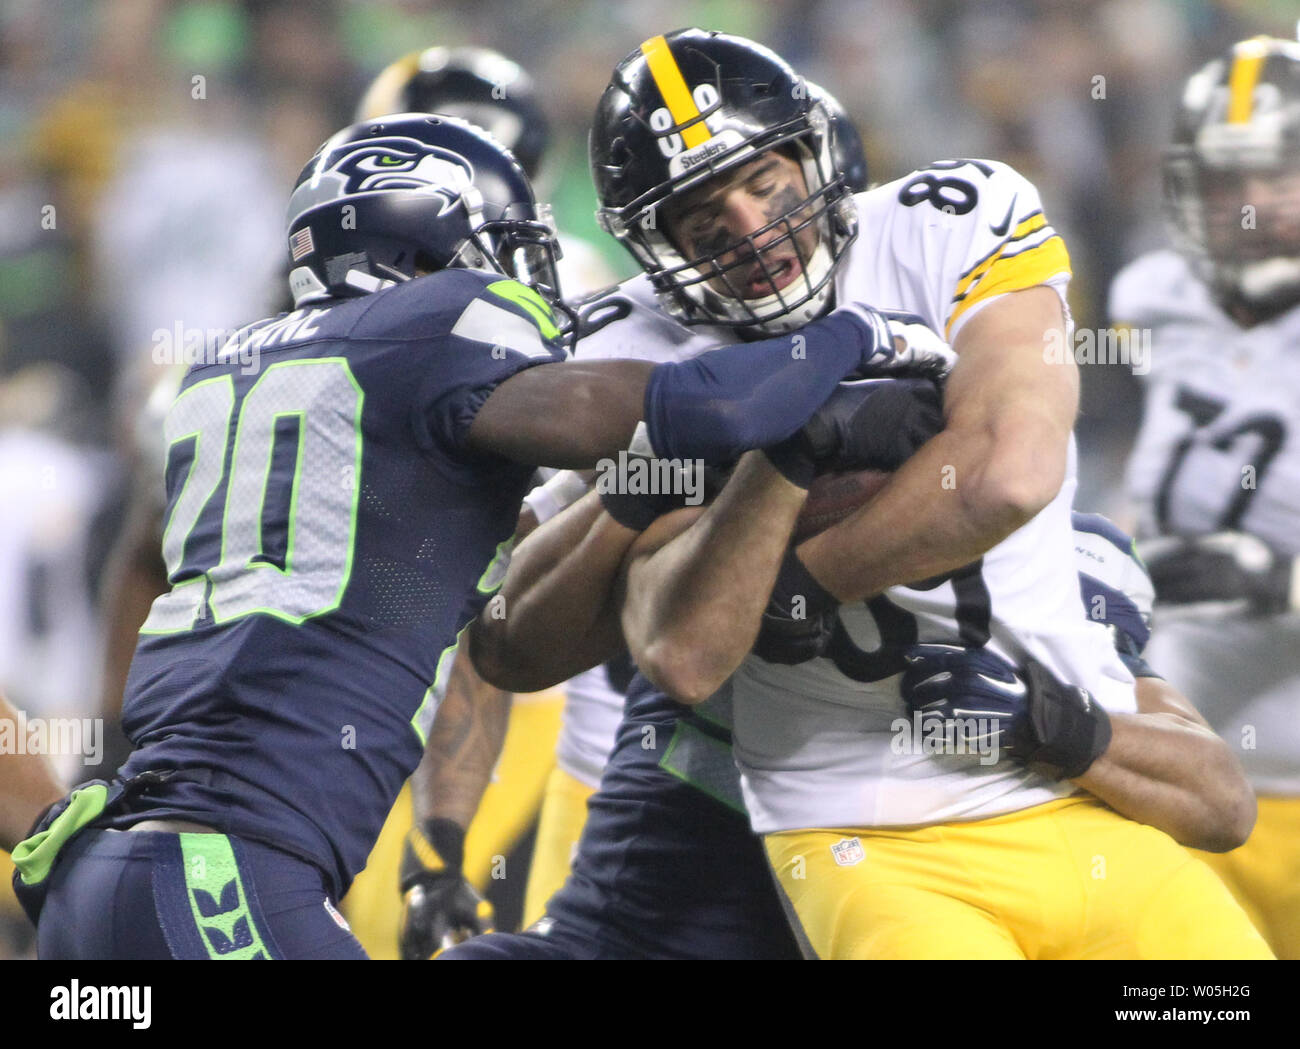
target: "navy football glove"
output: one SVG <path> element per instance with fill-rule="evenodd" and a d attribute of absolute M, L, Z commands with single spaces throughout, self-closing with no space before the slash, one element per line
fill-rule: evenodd
<path fill-rule="evenodd" d="M 937 333 L 919 316 L 901 311 L 876 309 L 860 302 L 853 302 L 842 307 L 831 316 L 853 316 L 871 331 L 874 348 L 859 368 L 860 376 L 917 376 L 938 377 L 950 371 L 956 360 L 956 355 Z"/>
<path fill-rule="evenodd" d="M 1108 716 L 1086 691 L 1060 682 L 1041 663 L 1029 658 L 1021 671 L 988 649 L 941 644 L 924 644 L 911 647 L 903 654 L 907 666 L 900 683 L 902 698 L 910 710 L 921 714 L 923 730 L 934 720 L 942 722 L 945 738 L 960 738 L 972 743 L 996 741 L 997 747 L 1053 779 L 1075 778 L 1083 774 L 1110 743 L 1111 728 Z"/>
<path fill-rule="evenodd" d="M 945 738 L 956 738 L 957 734 L 968 744 L 1010 750 L 1010 733 L 1014 720 L 1025 713 L 1027 706 L 1027 688 L 1010 664 L 988 649 L 939 644 L 911 646 L 904 655 L 906 668 L 900 683 L 902 697 L 909 710 L 920 715 L 922 730 L 927 733 L 942 730 Z"/>
<path fill-rule="evenodd" d="M 492 906 L 478 894 L 462 875 L 464 831 L 451 820 L 435 819 L 409 832 L 403 854 L 400 873 L 404 904 L 400 935 L 400 953 L 403 960 L 427 960 L 437 952 L 477 935 L 493 931 Z"/>

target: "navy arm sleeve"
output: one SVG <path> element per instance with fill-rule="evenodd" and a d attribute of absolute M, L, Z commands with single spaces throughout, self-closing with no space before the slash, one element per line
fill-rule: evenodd
<path fill-rule="evenodd" d="M 710 351 L 688 361 L 660 365 L 651 372 L 645 395 L 644 409 L 649 438 L 656 453 L 669 458 L 700 458 L 713 463 L 731 463 L 747 450 L 770 446 L 794 434 L 834 391 L 841 380 L 864 363 L 877 349 L 873 331 L 849 314 L 834 313 L 791 334 Z"/>

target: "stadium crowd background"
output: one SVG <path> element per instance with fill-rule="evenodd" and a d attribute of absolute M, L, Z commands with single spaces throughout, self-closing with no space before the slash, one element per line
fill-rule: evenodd
<path fill-rule="evenodd" d="M 595 243 L 620 275 L 632 273 L 632 262 L 593 222 L 595 203 L 585 157 L 587 124 L 615 62 L 649 35 L 687 24 L 736 32 L 767 44 L 839 97 L 862 129 L 874 181 L 887 181 L 936 158 L 971 156 L 1008 160 L 1036 183 L 1073 259 L 1072 310 L 1081 329 L 1104 327 L 1106 287 L 1123 262 L 1163 240 L 1159 167 L 1181 81 L 1208 58 L 1254 32 L 1295 35 L 1294 0 L 638 0 L 613 4 L 603 0 L 293 0 L 6 0 L 0 8 L 0 677 L 0 688 L 29 715 L 92 717 L 99 708 L 102 635 L 100 571 L 121 520 L 140 404 L 161 357 L 175 354 L 190 331 L 238 327 L 279 307 L 284 203 L 301 165 L 323 139 L 347 122 L 370 77 L 401 54 L 433 44 L 489 46 L 517 60 L 534 76 L 551 125 L 552 145 L 538 194 L 554 204 L 560 228 Z M 1139 383 L 1124 364 L 1084 366 L 1079 507 L 1123 515 L 1122 464 L 1140 419 Z M 65 757 L 60 771 L 76 782 L 81 762 Z M 21 951 L 21 920 L 6 925 Z"/>

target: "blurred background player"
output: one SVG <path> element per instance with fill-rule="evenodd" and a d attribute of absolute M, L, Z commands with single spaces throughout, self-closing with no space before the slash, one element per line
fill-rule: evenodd
<path fill-rule="evenodd" d="M 1208 857 L 1281 958 L 1300 958 L 1300 597 L 1294 566 L 1300 550 L 1300 157 L 1300 43 L 1258 36 L 1241 42 L 1193 75 L 1183 89 L 1175 134 L 1164 164 L 1166 202 L 1176 246 L 1134 260 L 1113 283 L 1110 306 L 1115 323 L 1150 333 L 1151 363 L 1144 420 L 1128 469 L 1127 488 L 1138 509 L 1140 545 L 1156 583 L 1157 616 L 1150 657 L 1182 688 L 1239 756 L 1258 795 L 1259 819 L 1248 843 L 1229 854 Z"/>

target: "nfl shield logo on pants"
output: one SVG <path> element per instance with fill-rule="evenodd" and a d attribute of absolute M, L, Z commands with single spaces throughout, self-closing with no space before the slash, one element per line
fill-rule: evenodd
<path fill-rule="evenodd" d="M 864 849 L 858 837 L 843 839 L 831 846 L 831 851 L 836 864 L 842 866 L 851 866 L 861 862 L 865 857 Z"/>

